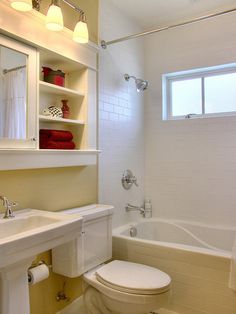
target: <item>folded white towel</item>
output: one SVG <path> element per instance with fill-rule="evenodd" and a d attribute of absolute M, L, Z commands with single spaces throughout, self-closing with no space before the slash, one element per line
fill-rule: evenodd
<path fill-rule="evenodd" d="M 235 238 L 234 244 L 232 250 L 232 251 L 231 268 L 229 282 L 229 288 L 230 288 L 236 291 L 236 235 Z"/>

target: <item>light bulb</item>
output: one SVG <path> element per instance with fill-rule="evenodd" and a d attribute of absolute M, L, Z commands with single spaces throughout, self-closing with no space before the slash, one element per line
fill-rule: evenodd
<path fill-rule="evenodd" d="M 73 35 L 73 39 L 75 42 L 82 43 L 88 43 L 89 37 L 88 32 L 87 23 L 83 21 L 80 21 L 76 24 Z"/>
<path fill-rule="evenodd" d="M 11 7 L 19 11 L 24 11 L 22 12 L 30 11 L 32 8 L 32 1 L 30 0 L 12 0 L 11 3 Z"/>
<path fill-rule="evenodd" d="M 51 4 L 48 10 L 46 18 L 46 27 L 50 30 L 55 31 L 59 31 L 63 29 L 63 17 L 61 9 L 59 6 L 52 4 Z"/>

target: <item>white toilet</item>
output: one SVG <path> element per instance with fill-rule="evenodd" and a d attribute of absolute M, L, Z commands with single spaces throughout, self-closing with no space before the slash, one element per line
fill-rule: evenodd
<path fill-rule="evenodd" d="M 165 273 L 155 268 L 140 264 L 117 260 L 102 264 L 112 258 L 112 221 L 113 207 L 105 205 L 93 205 L 64 211 L 67 214 L 80 214 L 83 218 L 83 224 L 80 237 L 61 246 L 57 247 L 52 250 L 52 263 L 54 272 L 72 278 L 80 276 L 82 273 L 87 286 L 84 294 L 84 298 L 88 314 L 145 314 L 163 307 L 169 301 L 171 278 Z"/>

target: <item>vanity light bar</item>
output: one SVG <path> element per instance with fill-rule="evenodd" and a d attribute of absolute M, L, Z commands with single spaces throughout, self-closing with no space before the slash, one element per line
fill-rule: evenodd
<path fill-rule="evenodd" d="M 71 1 L 65 0 L 61 0 L 76 11 L 80 13 L 80 14 L 84 14 L 84 11 L 77 6 L 72 3 Z"/>
<path fill-rule="evenodd" d="M 73 35 L 73 39 L 75 42 L 82 43 L 88 43 L 89 38 L 88 29 L 87 25 L 86 16 L 83 10 L 81 9 L 70 1 L 68 0 L 61 0 L 76 11 L 79 12 L 80 15 L 79 20 L 76 25 L 74 29 Z"/>
<path fill-rule="evenodd" d="M 89 39 L 88 29 L 86 19 L 85 12 L 69 0 L 61 0 L 73 9 L 79 13 L 79 20 L 75 27 L 73 34 L 73 41 L 80 43 L 88 43 Z M 63 17 L 60 6 L 60 0 L 53 0 L 49 8 L 46 18 L 46 27 L 50 30 L 55 31 L 59 31 L 63 29 Z M 40 10 L 40 6 L 41 0 L 11 0 L 11 6 L 15 9 L 19 11 L 30 11 L 31 9 Z"/>

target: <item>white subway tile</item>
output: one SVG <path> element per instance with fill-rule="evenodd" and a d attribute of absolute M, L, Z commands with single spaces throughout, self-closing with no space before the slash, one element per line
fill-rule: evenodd
<path fill-rule="evenodd" d="M 103 106 L 103 110 L 109 112 L 113 112 L 114 110 L 114 106 L 112 104 L 104 102 Z"/>
<path fill-rule="evenodd" d="M 109 113 L 109 120 L 114 121 L 118 121 L 119 119 L 119 118 L 118 114 L 114 113 Z"/>
<path fill-rule="evenodd" d="M 99 119 L 104 120 L 109 120 L 109 113 L 104 111 L 99 111 Z"/>

